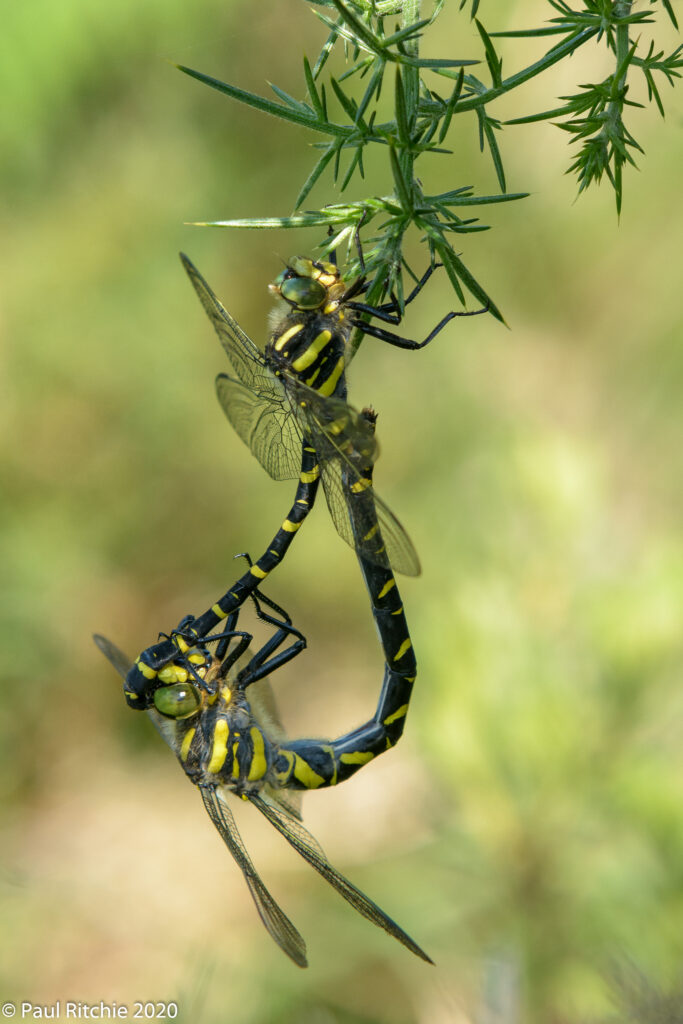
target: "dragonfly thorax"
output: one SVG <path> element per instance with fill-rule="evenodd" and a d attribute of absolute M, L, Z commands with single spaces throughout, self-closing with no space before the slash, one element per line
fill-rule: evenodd
<path fill-rule="evenodd" d="M 265 360 L 270 369 L 278 375 L 292 376 L 325 397 L 335 396 L 344 397 L 346 391 L 344 375 L 345 361 L 345 350 L 349 332 L 346 326 L 341 309 L 337 308 L 328 313 L 320 309 L 306 312 L 292 310 L 283 315 L 276 316 L 271 324 L 271 336 L 264 353 Z"/>
<path fill-rule="evenodd" d="M 178 721 L 175 746 L 180 762 L 191 781 L 200 786 L 222 785 L 240 795 L 258 792 L 264 784 L 278 751 L 277 744 L 273 743 L 255 719 L 244 693 L 223 684 L 216 693 L 207 697 L 194 719 L 190 717 Z"/>

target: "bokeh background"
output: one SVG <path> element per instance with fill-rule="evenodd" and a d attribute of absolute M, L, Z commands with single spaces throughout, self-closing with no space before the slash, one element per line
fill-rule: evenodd
<path fill-rule="evenodd" d="M 2 16 L 2 292 L 1 709 L 0 993 L 3 1000 L 178 1000 L 185 1021 L 424 1024 L 680 1020 L 683 931 L 681 409 L 682 96 L 664 87 L 668 118 L 635 109 L 630 126 L 647 153 L 628 174 L 621 224 L 606 186 L 576 201 L 565 135 L 548 124 L 509 129 L 501 137 L 510 191 L 531 191 L 527 201 L 491 210 L 492 232 L 463 238 L 459 248 L 506 315 L 510 331 L 486 317 L 453 324 L 427 351 L 406 354 L 366 339 L 350 373 L 351 400 L 377 408 L 383 454 L 376 473 L 377 488 L 406 524 L 422 557 L 423 576 L 401 584 L 421 669 L 405 736 L 398 747 L 337 790 L 307 796 L 305 818 L 333 862 L 402 923 L 438 962 L 430 969 L 359 917 L 246 808 L 237 819 L 263 878 L 308 940 L 311 967 L 301 973 L 284 958 L 262 929 L 241 877 L 173 759 L 145 718 L 125 708 L 118 679 L 89 639 L 101 630 L 133 656 L 188 612 L 200 613 L 237 577 L 236 552 L 260 553 L 288 506 L 293 488 L 269 480 L 223 419 L 211 381 L 227 364 L 178 263 L 177 250 L 186 249 L 253 338 L 264 341 L 267 287 L 288 254 L 311 251 L 315 233 L 238 233 L 185 226 L 191 220 L 287 213 L 311 162 L 310 137 L 238 106 L 180 75 L 166 60 L 179 61 L 261 93 L 269 80 L 300 96 L 302 51 L 314 57 L 325 32 L 304 4 L 233 2 L 39 0 L 9 6 Z M 373 713 L 383 665 L 356 562 L 334 532 L 321 504 L 267 588 L 308 636 L 309 649 L 274 682 L 290 734 L 339 735 Z M 475 182 L 477 192 L 497 191 L 490 163 L 478 156 L 474 120 L 453 136 L 454 155 L 420 167 L 427 192 Z M 583 53 L 494 112 L 507 117 L 548 107 L 579 82 L 604 78 L 609 65 Z M 480 55 L 477 32 L 452 2 L 423 52 Z M 405 324 L 408 334 L 421 337 L 452 304 L 444 279 L 432 281 Z M 544 4 L 498 2 L 485 10 L 488 29 L 531 25 Z M 542 51 L 526 42 L 503 46 L 508 73 Z M 367 195 L 390 189 L 385 163 L 370 164 Z M 338 198 L 326 178 L 308 205 Z"/>

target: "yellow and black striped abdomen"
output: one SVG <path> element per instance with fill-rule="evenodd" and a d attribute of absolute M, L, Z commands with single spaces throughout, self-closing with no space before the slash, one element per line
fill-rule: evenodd
<path fill-rule="evenodd" d="M 345 365 L 344 355 L 348 332 L 345 328 L 342 311 L 336 310 L 332 313 L 295 311 L 280 320 L 265 351 L 265 359 L 270 368 L 276 373 L 284 371 L 301 381 L 324 397 L 336 396 L 346 398 L 346 389 L 344 373 Z"/>

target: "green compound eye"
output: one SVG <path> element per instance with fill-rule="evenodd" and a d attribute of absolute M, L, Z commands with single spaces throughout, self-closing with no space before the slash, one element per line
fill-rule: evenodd
<path fill-rule="evenodd" d="M 294 306 L 301 309 L 314 309 L 322 305 L 327 296 L 327 289 L 319 282 L 310 278 L 291 278 L 281 282 L 280 291 L 283 298 Z"/>
<path fill-rule="evenodd" d="M 156 710 L 166 717 L 174 719 L 181 719 L 189 717 L 199 709 L 201 701 L 197 689 L 189 683 L 177 683 L 158 689 L 154 694 L 154 703 Z"/>

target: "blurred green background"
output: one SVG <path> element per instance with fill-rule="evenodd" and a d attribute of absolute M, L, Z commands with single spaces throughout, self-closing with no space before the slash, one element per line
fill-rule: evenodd
<path fill-rule="evenodd" d="M 313 233 L 232 233 L 186 226 L 188 220 L 287 214 L 312 158 L 309 137 L 238 106 L 178 74 L 166 60 L 179 61 L 263 94 L 268 79 L 299 96 L 301 53 L 315 56 L 325 31 L 301 3 L 224 2 L 39 0 L 3 12 L 1 226 L 2 621 L 0 996 L 18 1001 L 178 999 L 184 1020 L 217 1022 L 557 1024 L 602 1019 L 613 1009 L 615 963 L 626 975 L 627 1002 L 646 998 L 638 970 L 664 989 L 675 985 L 683 959 L 683 891 L 681 425 L 682 96 L 665 89 L 668 118 L 635 109 L 630 127 L 648 154 L 628 177 L 620 225 L 607 187 L 576 201 L 565 135 L 548 124 L 510 129 L 501 135 L 510 191 L 531 191 L 527 201 L 491 210 L 492 233 L 465 237 L 458 247 L 505 313 L 510 332 L 487 317 L 456 323 L 423 353 L 403 353 L 367 339 L 350 373 L 351 401 L 380 411 L 377 488 L 406 524 L 422 557 L 423 576 L 401 584 L 421 671 L 402 744 L 336 791 L 310 794 L 304 804 L 306 821 L 335 863 L 401 923 L 437 960 L 431 970 L 360 918 L 246 808 L 237 818 L 259 871 L 308 941 L 311 969 L 298 972 L 267 938 L 239 875 L 190 787 L 146 719 L 126 710 L 118 681 L 89 638 L 101 630 L 133 656 L 187 613 L 205 609 L 238 574 L 234 553 L 260 553 L 290 503 L 292 486 L 270 482 L 221 416 L 211 380 L 228 366 L 177 261 L 185 249 L 251 335 L 262 343 L 268 306 L 266 287 L 288 255 L 312 248 Z M 274 681 L 291 735 L 339 735 L 373 713 L 383 667 L 357 566 L 320 506 L 268 587 L 310 639 L 308 651 Z M 478 192 L 496 191 L 491 165 L 479 157 L 473 121 L 453 141 L 457 155 L 421 167 L 427 192 L 474 182 Z M 493 112 L 506 117 L 537 110 L 609 69 L 583 53 Z M 452 2 L 423 51 L 478 56 L 477 32 Z M 442 278 L 431 283 L 406 322 L 406 333 L 422 337 L 453 301 Z M 487 4 L 487 28 L 527 26 L 544 4 Z M 542 50 L 524 43 L 503 47 L 508 73 Z M 367 194 L 389 190 L 384 163 L 369 168 Z M 308 205 L 336 201 L 326 179 Z"/>

